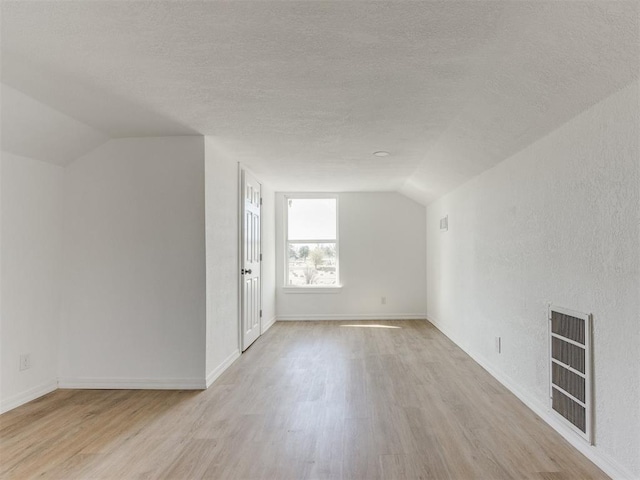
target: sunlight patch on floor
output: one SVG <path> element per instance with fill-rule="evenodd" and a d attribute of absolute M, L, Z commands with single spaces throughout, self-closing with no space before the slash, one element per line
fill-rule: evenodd
<path fill-rule="evenodd" d="M 339 325 L 342 327 L 348 327 L 369 328 L 380 328 L 397 329 L 401 329 L 402 327 L 397 326 L 370 324 L 363 324 L 361 325 Z"/>

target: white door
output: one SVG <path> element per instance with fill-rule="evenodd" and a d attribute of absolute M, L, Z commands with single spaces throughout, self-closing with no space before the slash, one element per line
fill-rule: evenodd
<path fill-rule="evenodd" d="M 242 247 L 241 276 L 242 281 L 241 296 L 242 346 L 242 351 L 246 350 L 260 335 L 261 323 L 261 281 L 260 277 L 261 255 L 260 217 L 261 203 L 261 185 L 252 175 L 245 170 L 241 170 L 242 200 L 241 204 L 242 212 L 242 222 L 241 243 Z"/>

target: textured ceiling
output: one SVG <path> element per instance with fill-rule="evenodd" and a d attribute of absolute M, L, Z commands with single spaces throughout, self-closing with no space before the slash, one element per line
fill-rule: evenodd
<path fill-rule="evenodd" d="M 639 76 L 638 2 L 508 1 L 374 2 L 318 2 L 296 1 L 220 2 L 4 1 L 2 5 L 2 82 L 110 136 L 202 134 L 217 137 L 219 144 L 253 169 L 265 181 L 280 190 L 398 190 L 425 203 L 501 161 Z M 371 155 L 377 149 L 392 153 L 383 159 Z"/>

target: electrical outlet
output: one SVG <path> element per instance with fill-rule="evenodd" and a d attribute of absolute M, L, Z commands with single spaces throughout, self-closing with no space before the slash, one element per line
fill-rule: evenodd
<path fill-rule="evenodd" d="M 20 363 L 19 370 L 22 371 L 31 368 L 32 364 L 31 363 L 31 359 L 30 354 L 22 354 L 24 355 L 20 355 Z"/>
<path fill-rule="evenodd" d="M 381 298 L 381 303 L 382 305 L 386 305 L 386 298 L 387 297 L 383 296 Z"/>
<path fill-rule="evenodd" d="M 501 353 L 501 337 L 497 336 L 496 338 L 495 336 L 495 348 L 497 353 Z"/>

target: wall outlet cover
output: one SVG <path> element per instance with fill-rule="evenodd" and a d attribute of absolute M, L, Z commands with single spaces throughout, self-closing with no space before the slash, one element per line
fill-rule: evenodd
<path fill-rule="evenodd" d="M 19 370 L 22 371 L 31 368 L 31 359 L 30 354 L 22 354 L 24 355 L 20 355 L 20 359 Z"/>

